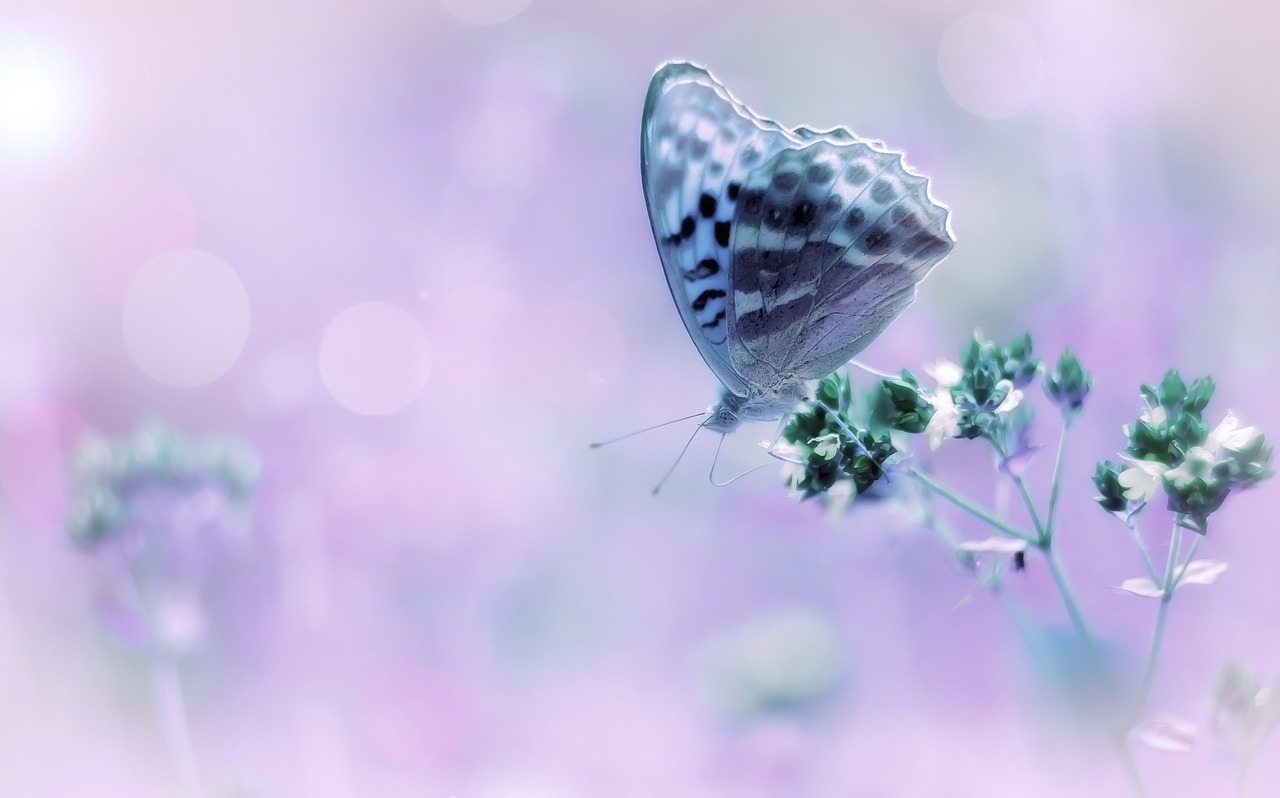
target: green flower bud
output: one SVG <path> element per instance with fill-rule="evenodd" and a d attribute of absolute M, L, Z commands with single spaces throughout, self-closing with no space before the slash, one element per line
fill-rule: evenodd
<path fill-rule="evenodd" d="M 1079 413 L 1092 386 L 1092 377 L 1084 371 L 1075 354 L 1069 349 L 1064 349 L 1054 370 L 1045 377 L 1044 390 L 1049 399 L 1058 405 L 1064 418 L 1070 421 Z"/>

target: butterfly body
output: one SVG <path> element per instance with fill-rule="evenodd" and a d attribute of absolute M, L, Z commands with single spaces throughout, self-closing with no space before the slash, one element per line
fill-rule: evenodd
<path fill-rule="evenodd" d="M 807 395 L 809 384 L 831 373 L 868 345 L 914 298 L 917 284 L 954 246 L 946 209 L 929 197 L 927 180 L 904 166 L 901 155 L 840 128 L 820 132 L 806 127 L 791 129 L 759 116 L 733 98 L 702 66 L 674 61 L 660 67 L 651 82 L 643 114 L 641 140 L 642 180 L 654 235 L 672 295 L 691 338 L 724 388 L 703 426 L 722 432 L 732 431 L 743 421 L 780 419 Z"/>

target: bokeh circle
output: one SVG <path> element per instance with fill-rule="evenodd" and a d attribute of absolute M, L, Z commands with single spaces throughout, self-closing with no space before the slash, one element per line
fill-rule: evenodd
<path fill-rule="evenodd" d="M 371 301 L 351 306 L 337 314 L 327 326 L 320 345 L 319 366 L 322 379 L 327 389 L 337 402 L 348 410 L 365 415 L 388 415 L 404 409 L 419 395 L 426 385 L 430 368 L 430 353 L 427 333 L 417 318 L 399 307 L 385 302 Z"/>
<path fill-rule="evenodd" d="M 176 387 L 192 387 L 209 383 L 226 373 L 239 358 L 249 332 L 250 310 L 248 296 L 238 275 L 230 265 L 209 253 L 194 249 L 182 249 L 164 253 L 152 259 L 134 277 L 123 302 L 123 336 L 130 356 L 139 370 L 157 382 Z"/>

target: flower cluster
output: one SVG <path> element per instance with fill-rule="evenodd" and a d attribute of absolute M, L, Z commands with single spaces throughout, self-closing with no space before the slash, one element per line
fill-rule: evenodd
<path fill-rule="evenodd" d="M 819 383 L 813 400 L 807 403 L 789 419 L 782 434 L 785 446 L 781 447 L 782 456 L 789 462 L 783 473 L 789 487 L 804 499 L 824 494 L 841 484 L 854 495 L 865 494 L 883 476 L 886 463 L 897 451 L 887 430 L 876 430 L 867 422 L 859 423 L 858 417 L 866 415 L 865 409 L 856 407 L 855 396 L 847 376 L 836 372 Z"/>
<path fill-rule="evenodd" d="M 964 353 L 960 365 L 942 358 L 924 370 L 938 385 L 933 393 L 922 390 L 918 380 L 905 369 L 900 378 L 883 381 L 881 389 L 894 412 L 885 419 L 892 429 L 907 433 L 925 432 L 933 449 L 949 438 L 1000 438 L 1008 431 L 1010 417 L 1023 401 L 1023 390 L 1037 375 L 1040 360 L 1033 356 L 1031 338 L 1024 334 L 1007 349 L 976 334 Z"/>
<path fill-rule="evenodd" d="M 938 386 L 932 391 L 923 388 L 919 379 L 906 369 L 897 377 L 883 378 L 873 390 L 861 396 L 854 395 L 847 377 L 838 372 L 821 381 L 815 397 L 790 418 L 783 436 L 787 444 L 782 454 L 791 464 L 783 473 L 790 487 L 805 499 L 851 484 L 857 496 L 868 491 L 884 473 L 885 463 L 906 445 L 906 436 L 925 434 L 933 450 L 950 438 L 988 438 L 1003 455 L 1002 468 L 1016 473 L 1037 449 L 1028 442 L 1031 411 L 1024 403 L 1024 390 L 1041 371 L 1040 359 L 1034 355 L 1030 336 L 1024 333 L 1007 348 L 975 334 L 958 364 L 941 358 L 923 370 Z M 1056 368 L 1045 377 L 1045 394 L 1059 409 L 1068 423 L 1081 411 L 1092 380 L 1069 350 L 1063 352 Z"/>
<path fill-rule="evenodd" d="M 75 469 L 81 488 L 68 520 L 68 532 L 75 542 L 86 547 L 95 547 L 119 536 L 138 519 L 145 502 L 159 492 L 181 495 L 193 495 L 212 487 L 234 503 L 246 503 L 258 481 L 261 469 L 252 449 L 238 441 L 213 438 L 190 441 L 171 428 L 161 425 L 148 425 L 139 428 L 132 435 L 114 440 L 97 436 L 88 437 L 80 443 L 75 459 Z"/>
<path fill-rule="evenodd" d="M 1188 386 L 1175 369 L 1169 371 L 1158 386 L 1142 385 L 1141 394 L 1146 408 L 1138 419 L 1124 428 L 1129 441 L 1121 457 L 1124 466 L 1107 460 L 1097 465 L 1093 480 L 1101 495 L 1096 499 L 1103 508 L 1129 521 L 1163 490 L 1167 498 L 1167 508 L 1177 514 L 1179 525 L 1204 534 L 1211 514 L 1219 509 L 1232 490 L 1251 487 L 1272 476 L 1272 447 L 1254 427 L 1242 427 L 1231 411 L 1213 429 L 1202 415 L 1216 387 L 1209 377 L 1197 379 Z"/>

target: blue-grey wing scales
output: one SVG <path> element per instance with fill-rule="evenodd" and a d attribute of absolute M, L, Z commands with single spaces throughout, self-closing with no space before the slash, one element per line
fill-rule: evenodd
<path fill-rule="evenodd" d="M 947 209 L 930 198 L 927 179 L 905 167 L 901 155 L 839 129 L 822 134 L 810 134 L 804 146 L 780 151 L 770 162 L 751 172 L 743 186 L 733 222 L 733 290 L 729 298 L 730 364 L 749 384 L 768 385 L 791 379 L 818 380 L 846 363 L 880 334 L 914 299 L 917 285 L 954 246 Z"/>
<path fill-rule="evenodd" d="M 777 123 L 760 118 L 731 97 L 725 88 L 701 66 L 675 61 L 661 66 L 651 81 L 642 116 L 641 147 L 642 181 L 654 236 L 672 294 L 686 328 L 706 362 L 727 389 L 744 396 L 750 387 L 733 368 L 730 356 L 728 306 L 732 280 L 731 231 L 741 188 L 751 170 L 764 164 L 781 151 L 796 144 L 796 139 Z"/>

